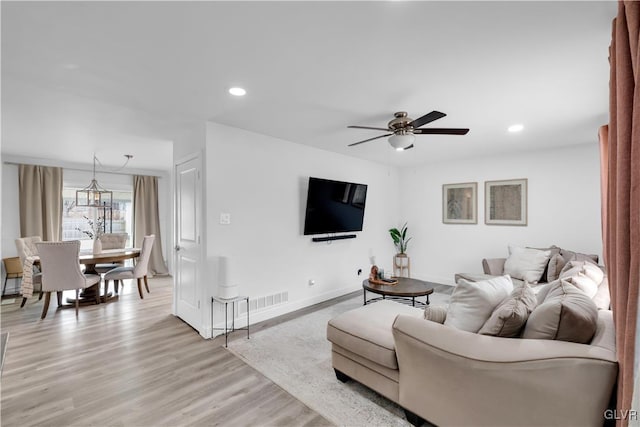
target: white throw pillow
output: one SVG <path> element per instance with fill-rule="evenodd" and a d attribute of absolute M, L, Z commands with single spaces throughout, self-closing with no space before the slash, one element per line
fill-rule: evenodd
<path fill-rule="evenodd" d="M 514 278 L 526 281 L 532 284 L 538 283 L 549 261 L 551 254 L 550 250 L 545 251 L 536 249 L 509 246 L 509 256 L 505 262 L 504 267 L 504 274 L 507 274 Z"/>
<path fill-rule="evenodd" d="M 569 282 L 581 290 L 591 298 L 592 298 L 598 293 L 598 287 L 604 278 L 604 272 L 596 265 L 587 261 L 569 261 L 560 274 L 560 278 Z"/>
<path fill-rule="evenodd" d="M 505 275 L 482 281 L 472 282 L 464 279 L 460 279 L 451 296 L 449 305 L 444 324 L 458 329 L 476 333 L 484 324 L 489 318 L 497 305 L 510 295 L 513 290 L 513 284 L 509 275 Z"/>

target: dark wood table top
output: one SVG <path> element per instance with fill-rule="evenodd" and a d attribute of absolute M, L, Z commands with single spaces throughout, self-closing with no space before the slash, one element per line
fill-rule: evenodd
<path fill-rule="evenodd" d="M 382 285 L 370 283 L 368 279 L 365 279 L 362 284 L 364 289 L 371 292 L 383 295 L 406 297 L 413 297 L 429 295 L 434 292 L 434 287 L 438 284 L 411 278 L 397 277 L 399 278 L 393 278 L 399 281 L 394 285 Z"/>

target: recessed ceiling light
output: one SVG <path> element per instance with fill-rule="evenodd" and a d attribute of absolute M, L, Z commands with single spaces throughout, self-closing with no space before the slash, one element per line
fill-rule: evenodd
<path fill-rule="evenodd" d="M 509 126 L 508 131 L 513 133 L 522 131 L 524 128 L 525 127 L 521 124 L 516 124 Z"/>
<path fill-rule="evenodd" d="M 246 90 L 240 87 L 233 87 L 229 89 L 229 93 L 235 96 L 243 96 L 246 94 Z"/>

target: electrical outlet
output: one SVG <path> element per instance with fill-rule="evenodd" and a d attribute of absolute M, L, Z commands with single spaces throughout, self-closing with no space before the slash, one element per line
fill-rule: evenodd
<path fill-rule="evenodd" d="M 308 285 L 310 286 L 314 286 L 315 284 L 315 280 L 311 279 L 308 281 Z"/>
<path fill-rule="evenodd" d="M 229 213 L 220 213 L 220 224 L 224 225 L 228 225 L 231 224 L 231 214 Z"/>

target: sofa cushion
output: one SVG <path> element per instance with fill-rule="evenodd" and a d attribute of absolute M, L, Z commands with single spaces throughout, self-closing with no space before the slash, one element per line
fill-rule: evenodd
<path fill-rule="evenodd" d="M 529 285 L 525 284 L 524 286 L 514 289 L 511 294 L 496 307 L 491 316 L 485 323 L 479 331 L 478 334 L 510 338 L 518 337 L 530 314 L 537 305 L 537 301 L 536 296 Z"/>
<path fill-rule="evenodd" d="M 558 279 L 562 270 L 565 266 L 566 262 L 562 256 L 559 253 L 552 256 L 548 264 L 546 282 L 552 282 Z"/>
<path fill-rule="evenodd" d="M 327 327 L 327 339 L 333 343 L 347 350 L 386 367 L 393 369 L 398 369 L 394 342 L 392 334 L 392 326 L 397 314 L 404 314 L 419 318 L 423 316 L 423 310 L 421 309 L 387 300 L 382 300 L 343 313 L 330 320 Z"/>
<path fill-rule="evenodd" d="M 510 254 L 504 265 L 504 274 L 507 274 L 514 278 L 526 281 L 530 283 L 536 283 L 540 280 L 550 258 L 551 250 L 544 251 L 536 249 L 510 246 L 509 249 Z"/>
<path fill-rule="evenodd" d="M 431 305 L 427 305 L 424 310 L 424 316 L 425 320 L 433 321 L 437 323 L 443 324 L 446 318 L 448 306 L 436 305 L 437 306 Z"/>
<path fill-rule="evenodd" d="M 505 275 L 481 281 L 473 282 L 464 279 L 460 279 L 451 296 L 449 306 L 444 324 L 459 329 L 475 333 L 481 328 L 490 316 L 496 306 L 510 294 L 513 289 L 513 284 L 509 276 Z"/>
<path fill-rule="evenodd" d="M 595 332 L 597 324 L 598 312 L 594 302 L 583 292 L 567 281 L 560 279 L 549 284 L 538 295 L 538 305 L 530 315 L 521 337 L 531 339 L 546 339 L 584 343 L 589 343 Z"/>

